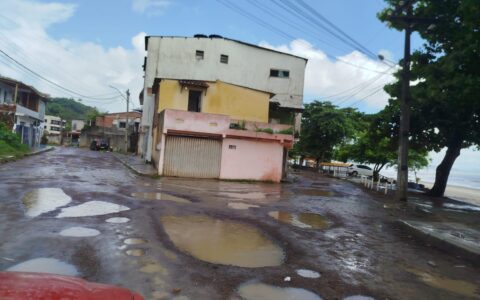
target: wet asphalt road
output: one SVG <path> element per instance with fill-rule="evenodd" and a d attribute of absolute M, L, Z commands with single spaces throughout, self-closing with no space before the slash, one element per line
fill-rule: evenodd
<path fill-rule="evenodd" d="M 439 216 L 425 216 L 378 193 L 364 191 L 360 186 L 344 181 L 306 172 L 297 174 L 299 180 L 293 184 L 246 183 L 172 178 L 151 179 L 134 175 L 110 154 L 70 148 L 58 148 L 53 151 L 0 166 L 0 270 L 5 270 L 19 263 L 36 258 L 54 258 L 74 266 L 79 276 L 90 281 L 120 285 L 138 291 L 148 299 L 239 299 L 238 286 L 246 282 L 261 282 L 275 286 L 303 288 L 313 292 L 323 299 L 340 299 L 354 295 L 370 296 L 376 299 L 479 299 L 480 271 L 462 259 L 445 253 L 402 232 L 395 222 L 399 218 L 425 219 Z M 285 259 L 279 265 L 251 268 L 212 263 L 200 260 L 178 249 L 169 237 L 161 218 L 167 216 L 188 217 L 193 216 L 204 216 L 219 220 L 252 226 L 284 251 Z M 90 201 L 102 201 L 123 205 L 131 210 L 97 216 L 87 216 L 56 218 L 61 208 L 32 217 L 26 215 L 27 210 L 22 200 L 28 193 L 40 188 L 59 188 L 73 199 L 65 206 L 74 206 Z M 327 228 L 303 228 L 280 222 L 269 216 L 272 211 L 316 213 L 324 217 Z M 59 232 L 74 225 L 100 230 L 100 235 L 89 237 L 62 237 Z M 163 193 L 190 201 L 186 203 L 160 200 L 149 200 L 132 193 Z M 321 273 L 318 279 L 304 278 L 296 274 L 296 269 L 309 269 Z M 242 210 L 233 209 L 227 206 L 229 202 L 241 202 L 260 206 Z M 130 222 L 117 224 L 104 222 L 110 217 L 127 217 Z M 126 238 L 141 238 L 145 243 L 130 245 L 124 244 Z M 252 242 L 242 238 L 242 231 L 238 230 L 239 242 Z M 285 276 L 290 276 L 292 281 L 284 281 Z M 189 227 L 183 229 L 188 236 Z"/>

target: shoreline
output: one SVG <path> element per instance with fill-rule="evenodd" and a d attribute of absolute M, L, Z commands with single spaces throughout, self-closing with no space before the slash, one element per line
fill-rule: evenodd
<path fill-rule="evenodd" d="M 452 185 L 447 185 L 444 196 L 452 199 L 467 202 L 476 205 L 480 206 L 480 189 L 478 189 L 467 187 Z M 421 182 L 427 188 L 431 188 L 433 185 L 433 183 L 427 182 Z"/>

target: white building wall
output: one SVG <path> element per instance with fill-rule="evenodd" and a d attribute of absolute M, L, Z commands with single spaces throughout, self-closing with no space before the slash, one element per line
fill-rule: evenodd
<path fill-rule="evenodd" d="M 307 60 L 298 57 L 222 38 L 195 38 L 173 37 L 149 37 L 145 82 L 145 88 L 152 87 L 155 78 L 182 79 L 213 81 L 219 80 L 236 85 L 269 92 L 276 95 L 270 100 L 279 103 L 284 107 L 302 108 L 304 83 L 304 74 Z M 270 69 L 288 70 L 290 74 L 289 78 L 270 77 Z M 198 60 L 195 56 L 196 50 L 204 51 L 204 60 Z M 228 64 L 220 63 L 221 54 L 228 55 Z"/>

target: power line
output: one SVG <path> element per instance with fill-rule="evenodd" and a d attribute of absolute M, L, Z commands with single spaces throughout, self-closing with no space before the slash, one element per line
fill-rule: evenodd
<path fill-rule="evenodd" d="M 117 98 L 117 97 L 100 98 L 84 95 L 62 86 L 52 81 L 38 73 L 34 71 L 18 61 L 14 58 L 1 49 L 0 48 L 0 53 L 4 56 L 12 61 L 27 71 L 31 73 L 41 79 L 63 90 L 75 95 L 79 96 L 83 98 L 87 98 L 97 100 L 107 100 Z"/>
<path fill-rule="evenodd" d="M 267 23 L 233 3 L 229 2 L 226 0 L 218 0 L 216 1 L 227 7 L 249 19 L 260 25 L 265 28 L 280 35 L 289 40 L 296 40 L 295 37 Z M 386 71 L 380 71 L 367 68 L 351 63 L 347 61 L 334 56 L 326 52 L 324 52 L 327 57 L 335 61 L 338 61 L 356 68 L 362 69 L 373 72 L 381 74 L 386 74 Z"/>

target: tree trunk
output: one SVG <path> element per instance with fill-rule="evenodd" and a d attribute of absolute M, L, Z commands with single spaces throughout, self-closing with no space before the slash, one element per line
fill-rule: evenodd
<path fill-rule="evenodd" d="M 461 142 L 457 142 L 452 145 L 448 146 L 447 151 L 442 161 L 438 166 L 436 170 L 436 174 L 434 186 L 432 188 L 428 193 L 428 195 L 436 197 L 442 197 L 444 194 L 451 169 L 456 159 L 460 154 L 461 146 Z"/>

